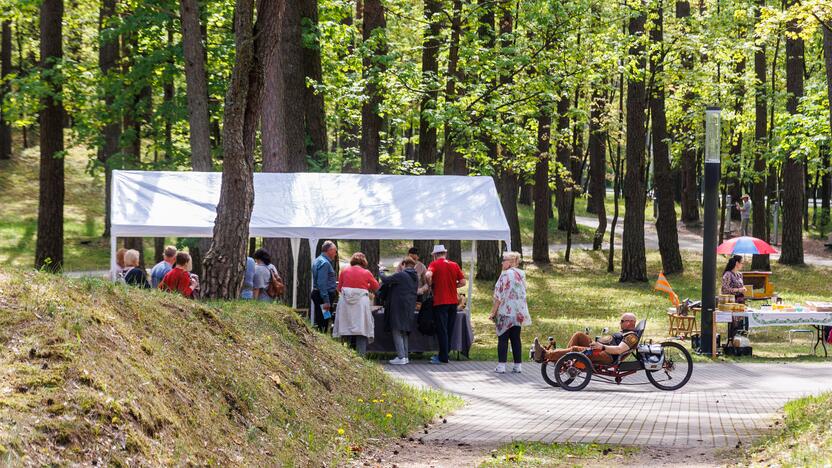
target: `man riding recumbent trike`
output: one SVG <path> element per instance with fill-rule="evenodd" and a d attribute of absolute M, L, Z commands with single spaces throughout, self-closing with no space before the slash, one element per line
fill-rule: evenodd
<path fill-rule="evenodd" d="M 646 320 L 636 323 L 636 316 L 631 313 L 624 313 L 621 318 L 621 331 L 613 334 L 592 340 L 587 333 L 577 332 L 571 337 L 567 347 L 558 349 L 551 337 L 549 346 L 543 347 L 536 337 L 532 351 L 532 359 L 541 364 L 541 372 L 544 379 L 548 384 L 570 391 L 580 391 L 588 385 L 593 375 L 605 382 L 620 384 L 623 378 L 641 371 L 645 371 L 647 379 L 656 387 L 662 390 L 676 390 L 685 385 L 691 377 L 693 367 L 690 353 L 681 345 L 674 342 L 664 342 L 660 344 L 639 344 L 646 325 Z"/>

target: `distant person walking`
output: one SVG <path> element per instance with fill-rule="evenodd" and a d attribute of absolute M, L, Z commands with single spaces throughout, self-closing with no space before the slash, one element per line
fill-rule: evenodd
<path fill-rule="evenodd" d="M 368 263 L 363 253 L 357 252 L 351 257 L 350 266 L 343 268 L 340 273 L 337 290 L 340 294 L 339 304 L 333 327 L 333 337 L 349 338 L 359 355 L 365 355 L 368 342 L 374 340 L 374 320 L 372 314 L 369 294 L 378 290 L 379 284 L 368 269 Z"/>
<path fill-rule="evenodd" d="M 335 312 L 335 304 L 337 300 L 337 288 L 335 271 L 332 263 L 337 259 L 337 248 L 333 241 L 325 241 L 322 245 L 320 255 L 314 260 L 312 268 L 313 284 L 313 290 L 311 296 L 314 307 L 314 313 L 315 323 L 318 329 L 322 332 L 326 332 L 332 317 Z"/>
<path fill-rule="evenodd" d="M 453 330 L 456 319 L 459 300 L 457 289 L 466 285 L 464 275 L 458 264 L 446 258 L 447 251 L 443 244 L 435 245 L 432 253 L 434 260 L 428 267 L 426 274 L 426 281 L 431 285 L 433 292 L 433 309 L 436 320 L 437 337 L 439 348 L 439 354 L 431 358 L 431 364 L 447 363 L 449 359 L 450 342 L 453 335 Z"/>
<path fill-rule="evenodd" d="M 381 292 L 383 290 L 385 328 L 391 331 L 395 348 L 397 353 L 397 357 L 389 361 L 390 364 L 397 365 L 409 364 L 409 334 L 415 327 L 415 318 L 414 314 L 416 306 L 419 281 L 417 269 L 415 269 L 416 263 L 412 257 L 405 257 L 400 264 L 400 272 L 382 278 Z"/>
<path fill-rule="evenodd" d="M 159 284 L 167 273 L 172 269 L 175 262 L 175 258 L 177 254 L 177 249 L 173 246 L 166 246 L 163 252 L 163 259 L 151 269 L 150 278 L 151 285 L 153 288 L 157 288 Z"/>
<path fill-rule="evenodd" d="M 137 250 L 132 249 L 125 251 L 124 258 L 125 267 L 124 272 L 124 280 L 126 284 L 146 289 L 150 288 L 145 270 L 139 267 L 140 259 L 140 254 Z"/>
<path fill-rule="evenodd" d="M 194 294 L 194 290 L 198 288 L 198 282 L 195 281 L 190 273 L 191 258 L 189 254 L 184 252 L 178 252 L 175 258 L 175 264 L 173 269 L 167 273 L 163 279 L 159 284 L 158 288 L 164 291 L 173 292 L 177 292 L 188 298 L 193 298 Z"/>
<path fill-rule="evenodd" d="M 531 318 L 529 314 L 526 299 L 526 291 L 525 272 L 519 268 L 520 256 L 519 252 L 505 252 L 503 255 L 502 272 L 495 285 L 493 297 L 493 306 L 489 318 L 495 323 L 498 340 L 498 364 L 494 372 L 505 373 L 509 340 L 511 344 L 514 365 L 511 372 L 520 373 L 522 360 L 521 327 L 531 325 Z"/>
<path fill-rule="evenodd" d="M 748 194 L 744 194 L 741 199 L 741 202 L 737 202 L 737 208 L 740 212 L 741 220 L 741 236 L 749 236 L 750 234 L 749 225 L 751 217 L 752 208 L 752 204 L 750 200 L 750 196 Z"/>

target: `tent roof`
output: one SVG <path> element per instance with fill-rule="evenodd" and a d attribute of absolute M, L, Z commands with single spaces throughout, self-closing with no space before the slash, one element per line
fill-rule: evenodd
<path fill-rule="evenodd" d="M 510 232 L 492 177 L 379 175 L 312 173 L 254 173 L 255 200 L 249 235 L 256 237 L 362 239 L 423 239 L 510 240 Z M 112 171 L 112 234 L 117 237 L 160 236 L 211 237 L 220 193 L 221 172 Z"/>

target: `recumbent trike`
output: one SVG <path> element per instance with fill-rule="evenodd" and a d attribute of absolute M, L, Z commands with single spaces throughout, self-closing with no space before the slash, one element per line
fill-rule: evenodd
<path fill-rule="evenodd" d="M 612 363 L 608 364 L 593 363 L 590 359 L 591 350 L 567 353 L 556 362 L 544 361 L 541 365 L 542 378 L 549 384 L 570 391 L 580 391 L 587 386 L 594 375 L 600 380 L 610 383 L 621 384 L 623 378 L 641 371 L 645 371 L 647 379 L 658 389 L 670 391 L 683 387 L 689 380 L 692 374 L 693 367 L 691 355 L 681 344 L 669 341 L 658 344 L 641 344 L 641 338 L 646 326 L 646 319 L 637 324 L 635 332 L 640 342 L 636 348 L 615 357 Z"/>

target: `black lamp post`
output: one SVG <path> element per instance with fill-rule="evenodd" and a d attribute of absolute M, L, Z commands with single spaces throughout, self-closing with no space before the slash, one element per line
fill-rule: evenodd
<path fill-rule="evenodd" d="M 705 140 L 705 159 L 703 191 L 704 195 L 704 226 L 702 270 L 701 330 L 701 354 L 709 354 L 713 352 L 712 343 L 714 328 L 714 311 L 716 307 L 716 261 L 718 218 L 718 193 L 721 169 L 720 156 L 721 151 L 720 136 L 720 129 L 721 107 L 707 107 L 705 114 L 706 133 Z"/>

